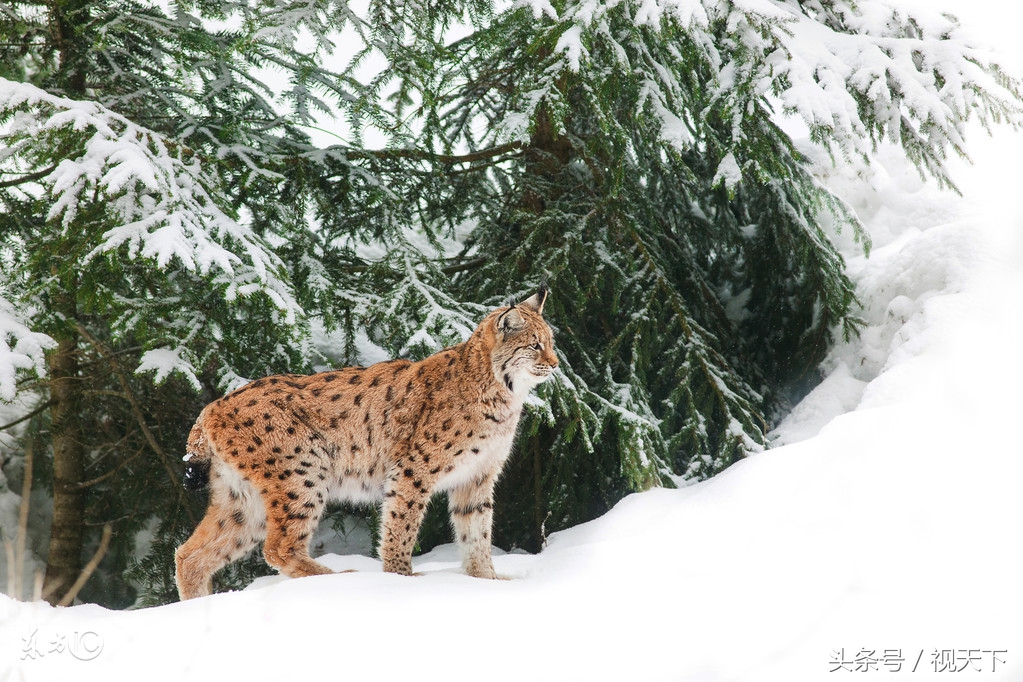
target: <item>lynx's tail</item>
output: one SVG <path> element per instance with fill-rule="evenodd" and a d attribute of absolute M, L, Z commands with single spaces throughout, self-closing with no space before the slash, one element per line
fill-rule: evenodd
<path fill-rule="evenodd" d="M 198 418 L 189 435 L 186 447 L 186 453 L 184 458 L 186 465 L 183 480 L 183 487 L 190 491 L 198 491 L 206 488 L 209 482 L 209 473 L 212 453 L 208 444 L 203 427 L 205 409 Z"/>

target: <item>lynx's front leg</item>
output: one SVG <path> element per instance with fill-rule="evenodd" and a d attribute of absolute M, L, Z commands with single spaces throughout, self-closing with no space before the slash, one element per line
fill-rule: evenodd
<path fill-rule="evenodd" d="M 463 566 L 467 574 L 474 577 L 493 579 L 497 578 L 492 562 L 491 551 L 491 537 L 493 517 L 493 489 L 496 478 L 496 474 L 485 474 L 480 478 L 452 489 L 449 493 L 449 510 L 453 529 L 462 554 Z"/>
<path fill-rule="evenodd" d="M 379 554 L 383 562 L 384 571 L 404 575 L 412 575 L 411 557 L 433 485 L 433 480 L 423 480 L 411 467 L 395 471 L 388 482 L 381 511 L 381 542 Z"/>

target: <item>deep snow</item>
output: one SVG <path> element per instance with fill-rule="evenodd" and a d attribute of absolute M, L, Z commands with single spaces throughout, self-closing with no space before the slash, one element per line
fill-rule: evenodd
<path fill-rule="evenodd" d="M 963 198 L 925 184 L 896 152 L 882 151 L 879 166 L 827 171 L 826 181 L 858 210 L 874 240 L 872 255 L 864 259 L 848 235 L 839 236 L 861 294 L 867 326 L 860 338 L 838 346 L 824 364 L 829 376 L 773 433 L 777 446 L 743 461 L 711 480 L 680 490 L 656 490 L 630 496 L 601 519 L 554 535 L 541 555 L 499 555 L 494 562 L 507 581 L 480 581 L 461 574 L 453 547 L 443 547 L 415 561 L 416 579 L 382 574 L 379 562 L 363 556 L 327 556 L 325 564 L 359 573 L 300 579 L 264 578 L 245 591 L 133 612 L 114 612 L 90 605 L 59 609 L 0 597 L 0 680 L 261 680 L 295 678 L 454 680 L 584 680 L 805 681 L 871 678 L 1023 681 L 1023 561 L 1018 538 L 1023 512 L 1023 447 L 1015 429 L 1021 408 L 1023 313 L 1023 206 L 1016 165 L 1023 154 L 1023 135 L 1000 129 L 991 140 L 976 134 L 968 141 L 976 166 L 955 165 Z"/>

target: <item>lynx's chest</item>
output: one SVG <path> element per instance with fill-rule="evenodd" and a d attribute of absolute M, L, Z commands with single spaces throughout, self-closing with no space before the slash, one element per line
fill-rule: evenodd
<path fill-rule="evenodd" d="M 440 491 L 446 491 L 456 487 L 475 482 L 479 479 L 502 469 L 509 456 L 514 435 L 493 439 L 489 445 L 479 448 L 479 453 L 474 453 L 455 463 L 451 471 L 441 475 L 436 484 L 436 489 Z"/>

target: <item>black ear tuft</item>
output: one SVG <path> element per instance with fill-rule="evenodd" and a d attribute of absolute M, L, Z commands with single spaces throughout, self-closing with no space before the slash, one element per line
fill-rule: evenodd
<path fill-rule="evenodd" d="M 546 277 L 541 282 L 537 292 L 532 296 L 521 303 L 520 305 L 542 315 L 544 305 L 550 290 L 547 284 Z"/>
<path fill-rule="evenodd" d="M 537 294 L 539 301 L 539 312 L 542 312 L 543 307 L 550 291 L 546 275 L 541 280 Z"/>

